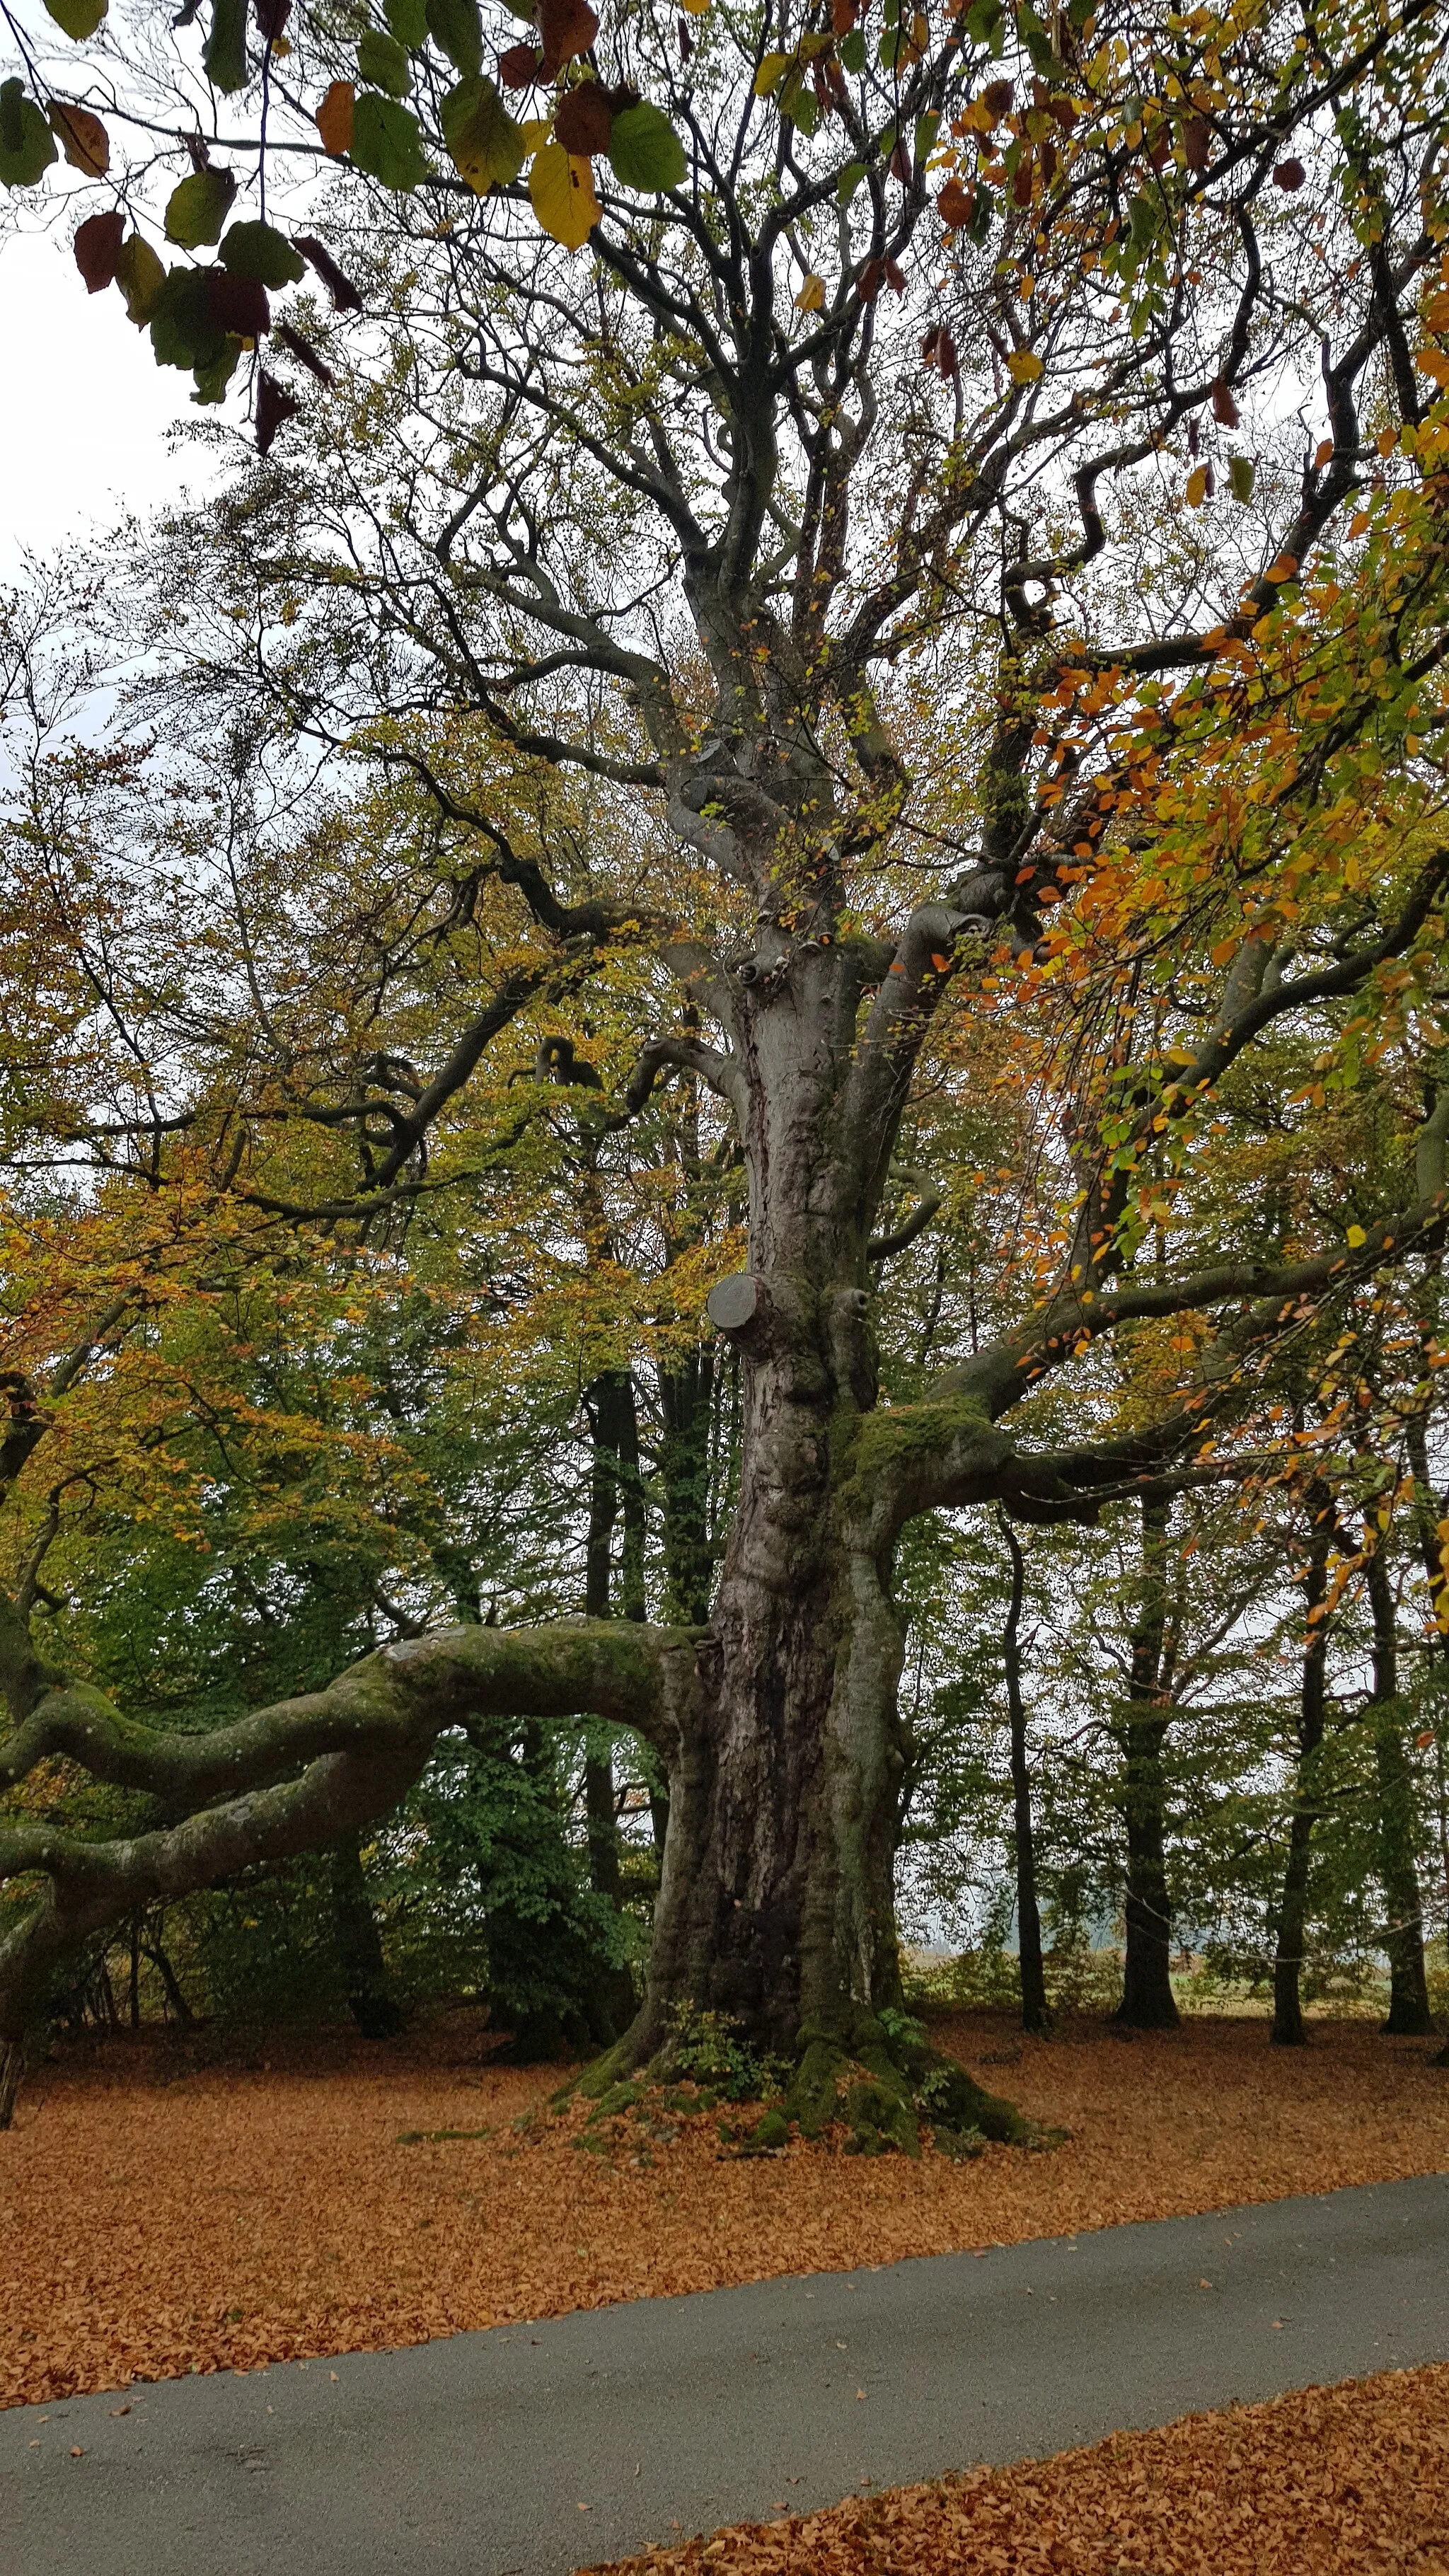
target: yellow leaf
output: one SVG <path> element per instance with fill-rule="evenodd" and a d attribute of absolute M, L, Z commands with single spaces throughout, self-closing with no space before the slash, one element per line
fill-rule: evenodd
<path fill-rule="evenodd" d="M 755 96 L 763 97 L 769 95 L 779 81 L 790 59 L 784 52 L 772 51 L 764 54 L 757 71 L 754 83 Z"/>
<path fill-rule="evenodd" d="M 812 272 L 808 275 L 794 300 L 796 308 L 803 312 L 811 312 L 823 309 L 825 298 L 825 283 L 822 277 Z"/>
<path fill-rule="evenodd" d="M 1347 1229 L 1345 1239 L 1348 1247 L 1355 1250 L 1361 1248 L 1367 1240 L 1364 1227 L 1354 1224 Z"/>
<path fill-rule="evenodd" d="M 1266 576 L 1268 581 L 1277 585 L 1291 581 L 1296 577 L 1298 570 L 1297 558 L 1285 553 L 1278 555 L 1268 568 Z"/>
<path fill-rule="evenodd" d="M 1014 382 L 1020 385 L 1028 384 L 1040 378 L 1044 371 L 1044 363 L 1038 355 L 1031 351 L 1015 351 L 1008 356 L 1007 363 L 1008 371 Z"/>
<path fill-rule="evenodd" d="M 523 119 L 520 128 L 526 152 L 530 156 L 549 140 L 552 133 L 552 123 L 549 117 Z"/>
<path fill-rule="evenodd" d="M 689 14 L 699 16 L 706 13 L 710 5 L 710 0 L 680 0 L 680 4 Z"/>
<path fill-rule="evenodd" d="M 1425 348 L 1416 354 L 1415 365 L 1419 371 L 1441 386 L 1449 385 L 1449 353 L 1436 349 Z"/>
<path fill-rule="evenodd" d="M 1189 474 L 1186 485 L 1186 499 L 1189 506 L 1194 509 L 1201 508 L 1206 495 L 1207 481 L 1207 468 L 1203 465 L 1198 465 Z"/>
<path fill-rule="evenodd" d="M 529 175 L 529 197 L 542 228 L 571 251 L 584 245 L 601 212 L 594 190 L 590 160 L 569 155 L 562 145 L 554 141 L 544 144 L 534 158 Z"/>

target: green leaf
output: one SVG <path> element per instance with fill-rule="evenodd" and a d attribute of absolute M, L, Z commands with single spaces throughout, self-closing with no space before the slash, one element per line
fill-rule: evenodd
<path fill-rule="evenodd" d="M 779 83 L 789 63 L 789 55 L 782 51 L 774 50 L 765 53 L 758 66 L 753 86 L 755 96 L 767 97 Z"/>
<path fill-rule="evenodd" d="M 228 168 L 210 168 L 194 173 L 178 185 L 168 200 L 163 224 L 167 240 L 187 250 L 218 242 L 236 193 L 236 178 Z"/>
<path fill-rule="evenodd" d="M 196 388 L 191 397 L 194 404 L 202 405 L 222 402 L 241 353 L 241 342 L 236 336 L 228 335 L 221 354 L 208 365 L 195 369 Z"/>
<path fill-rule="evenodd" d="M 57 148 L 46 119 L 37 105 L 25 96 L 18 76 L 0 85 L 0 182 L 9 187 L 27 187 L 37 185 L 45 171 L 57 156 Z"/>
<path fill-rule="evenodd" d="M 410 51 L 420 50 L 425 45 L 427 33 L 426 0 L 384 0 L 384 13 L 389 31 L 396 40 Z"/>
<path fill-rule="evenodd" d="M 253 220 L 232 226 L 221 245 L 221 261 L 229 272 L 273 290 L 302 280 L 306 263 L 284 234 L 267 223 Z"/>
<path fill-rule="evenodd" d="M 938 113 L 929 112 L 917 118 L 915 126 L 913 159 L 916 164 L 923 164 L 935 149 L 939 135 L 941 119 Z"/>
<path fill-rule="evenodd" d="M 122 244 L 116 260 L 116 281 L 122 291 L 129 319 L 140 329 L 149 322 L 167 273 L 158 255 L 141 235 L 132 233 Z"/>
<path fill-rule="evenodd" d="M 680 185 L 688 168 L 684 148 L 671 124 L 657 107 L 643 101 L 614 118 L 608 156 L 615 175 L 624 186 L 643 192 L 657 192 Z"/>
<path fill-rule="evenodd" d="M 216 89 L 232 92 L 245 88 L 248 77 L 246 38 L 246 0 L 212 0 L 211 26 L 202 57 L 205 70 Z"/>
<path fill-rule="evenodd" d="M 149 333 L 157 364 L 202 372 L 214 367 L 224 351 L 227 335 L 214 319 L 211 308 L 209 273 L 205 268 L 183 267 L 168 272 L 152 306 Z"/>
<path fill-rule="evenodd" d="M 358 49 L 358 68 L 361 82 L 398 98 L 405 97 L 411 86 L 411 69 L 405 47 L 393 37 L 370 27 L 362 34 Z"/>
<path fill-rule="evenodd" d="M 819 121 L 820 109 L 812 88 L 801 78 L 797 77 L 782 90 L 780 104 L 782 113 L 807 136 L 814 133 Z"/>
<path fill-rule="evenodd" d="M 428 30 L 440 49 L 465 78 L 476 77 L 482 68 L 482 29 L 477 0 L 426 0 L 426 21 Z"/>
<path fill-rule="evenodd" d="M 403 192 L 411 191 L 428 176 L 418 121 L 409 110 L 377 92 L 365 91 L 356 98 L 351 156 L 354 166 L 378 179 L 386 187 Z"/>
<path fill-rule="evenodd" d="M 855 27 L 840 39 L 838 48 L 839 58 L 844 69 L 857 75 L 864 70 L 866 62 L 866 43 L 863 31 Z"/>
<path fill-rule="evenodd" d="M 852 160 L 843 167 L 838 176 L 836 190 L 838 202 L 842 207 L 849 205 L 867 173 L 865 164 L 857 160 Z"/>
<path fill-rule="evenodd" d="M 528 148 L 523 131 L 504 106 L 495 83 L 485 76 L 465 80 L 445 95 L 440 109 L 443 137 L 456 168 L 475 193 L 486 194 L 493 186 L 511 184 L 523 168 Z"/>
<path fill-rule="evenodd" d="M 93 34 L 106 15 L 108 0 L 44 0 L 48 13 L 56 24 L 74 41 L 84 41 Z"/>
<path fill-rule="evenodd" d="M 1228 480 L 1234 498 L 1241 504 L 1246 504 L 1252 497 L 1255 480 L 1255 465 L 1253 460 L 1242 456 L 1232 456 L 1228 463 Z"/>
<path fill-rule="evenodd" d="M 966 31 L 974 44 L 988 45 L 993 55 L 1000 57 L 1004 50 L 1004 12 L 1002 0 L 974 0 L 966 15 Z"/>

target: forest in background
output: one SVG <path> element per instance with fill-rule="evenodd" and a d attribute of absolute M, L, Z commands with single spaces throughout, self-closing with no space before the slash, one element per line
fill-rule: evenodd
<path fill-rule="evenodd" d="M 47 0 L 78 55 L 56 75 L 27 42 L 0 97 L 0 181 L 23 193 L 62 183 L 79 267 L 222 412 L 245 380 L 254 438 L 213 421 L 218 496 L 29 580 L 4 602 L 3 1310 L 0 2104 L 51 2021 L 351 2011 L 379 2036 L 431 1998 L 477 1993 L 520 2053 L 736 2045 L 800 2057 L 800 2123 L 821 2124 L 849 2065 L 864 2135 L 903 2144 L 938 2072 L 913 2053 L 897 1937 L 950 1943 L 1032 2029 L 1086 1995 L 1134 2027 L 1171 2024 L 1181 1956 L 1299 2043 L 1309 2002 L 1383 1995 L 1390 2030 L 1429 2033 L 1449 1911 L 1449 1476 L 1441 1393 L 1449 1092 L 1443 973 L 1449 286 L 1440 158 L 1449 108 L 1433 10 L 999 6 L 595 11 L 392 0 L 385 23 L 215 0 L 193 37 Z M 1121 1921 L 1121 1994 L 1093 1954 Z"/>

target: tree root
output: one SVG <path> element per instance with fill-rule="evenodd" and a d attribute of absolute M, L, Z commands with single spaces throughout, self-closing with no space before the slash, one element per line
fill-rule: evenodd
<path fill-rule="evenodd" d="M 808 2141 L 843 2125 L 848 2131 L 846 2153 L 921 2155 L 925 2129 L 936 2150 L 955 2160 L 980 2153 L 988 2141 L 1035 2149 L 1061 2142 L 1067 2132 L 1043 2130 L 1007 2100 L 984 2089 L 957 2061 L 933 2050 L 917 2027 L 899 2016 L 899 2026 L 888 2030 L 874 2014 L 860 2011 L 843 2029 L 806 2025 L 799 2034 L 800 2053 L 781 2098 L 771 2100 L 772 2085 L 761 2083 L 766 2108 L 740 2152 L 766 2154 L 785 2146 L 793 2127 Z M 644 2059 L 637 2039 L 628 2034 L 553 2094 L 550 2107 L 563 2110 L 575 2096 L 592 2103 L 588 2127 L 635 2107 L 648 2090 L 677 2081 L 676 2044 L 668 2040 Z M 743 2098 L 736 2090 L 705 2091 L 700 2108 Z"/>

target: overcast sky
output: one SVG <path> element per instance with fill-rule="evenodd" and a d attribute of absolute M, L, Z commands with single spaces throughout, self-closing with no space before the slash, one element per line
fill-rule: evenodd
<path fill-rule="evenodd" d="M 0 399 L 0 579 L 14 578 L 21 546 L 46 553 L 102 531 L 128 510 L 146 511 L 206 482 L 205 461 L 199 453 L 173 449 L 166 434 L 174 421 L 197 417 L 189 402 L 190 377 L 155 366 L 148 337 L 129 324 L 118 292 L 88 296 L 66 243 L 44 235 L 0 238 L 0 345 L 4 351 L 4 392 Z"/>

